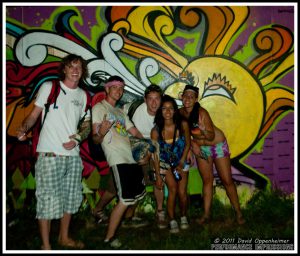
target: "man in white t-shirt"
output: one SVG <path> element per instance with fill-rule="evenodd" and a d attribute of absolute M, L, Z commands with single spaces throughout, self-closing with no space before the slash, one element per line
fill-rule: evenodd
<path fill-rule="evenodd" d="M 154 120 L 156 113 L 160 106 L 162 94 L 163 94 L 162 89 L 158 85 L 152 84 L 146 88 L 144 95 L 144 102 L 138 106 L 135 110 L 130 107 L 132 103 L 128 103 L 123 106 L 124 111 L 127 113 L 137 129 L 143 134 L 144 138 L 150 138 L 151 129 L 154 127 Z M 166 228 L 167 224 L 165 218 L 165 213 L 163 209 L 164 197 L 164 191 L 154 186 L 154 197 L 155 195 L 157 210 L 156 208 L 157 222 L 159 228 Z M 154 181 L 149 176 L 154 177 L 154 172 L 150 162 L 142 167 L 143 168 L 146 184 L 153 184 Z M 131 211 L 127 211 L 126 216 L 129 220 L 133 213 L 134 208 L 130 208 Z M 124 223 L 130 226 L 130 220 Z M 134 223 L 131 225 L 134 226 Z"/>
<path fill-rule="evenodd" d="M 45 118 L 45 108 L 52 86 L 52 81 L 43 83 L 38 93 L 33 110 L 23 122 L 21 126 L 18 130 L 18 139 L 22 141 L 27 139 L 27 134 L 37 121 L 41 113 L 44 120 L 40 133 L 37 147 L 38 157 L 35 166 L 36 193 L 37 203 L 36 217 L 38 220 L 42 242 L 42 250 L 51 250 L 50 239 L 49 240 L 51 221 L 53 219 L 60 219 L 60 229 L 58 239 L 58 244 L 62 246 L 77 249 L 82 249 L 85 245 L 80 241 L 76 241 L 69 237 L 69 227 L 72 215 L 78 211 L 82 201 L 82 182 L 81 184 L 83 166 L 81 158 L 79 154 L 79 148 L 78 144 L 85 139 L 90 131 L 90 111 L 86 112 L 87 94 L 79 86 L 82 78 L 86 78 L 88 74 L 86 61 L 79 55 L 71 54 L 63 58 L 59 69 L 60 81 L 59 80 L 60 91 L 56 99 L 55 103 L 50 106 Z M 85 118 L 79 130 L 78 125 L 82 118 Z"/>
<path fill-rule="evenodd" d="M 129 119 L 124 110 L 116 106 L 117 102 L 121 99 L 124 91 L 124 81 L 121 77 L 115 76 L 111 76 L 105 83 L 106 98 L 92 107 L 92 119 L 93 139 L 95 143 L 100 143 L 105 154 L 106 159 L 113 173 L 118 198 L 118 202 L 113 209 L 110 216 L 107 232 L 104 242 L 109 243 L 112 247 L 117 248 L 121 246 L 120 241 L 114 237 L 118 226 L 122 217 L 129 205 L 134 205 L 144 197 L 146 193 L 142 167 L 133 159 L 129 137 L 129 133 L 135 137 L 143 138 L 142 135 Z"/>

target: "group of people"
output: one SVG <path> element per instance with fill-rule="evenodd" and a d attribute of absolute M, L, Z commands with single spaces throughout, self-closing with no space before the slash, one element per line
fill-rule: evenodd
<path fill-rule="evenodd" d="M 43 124 L 37 149 L 38 157 L 35 167 L 37 207 L 36 217 L 38 220 L 42 242 L 42 249 L 51 251 L 50 236 L 51 219 L 60 219 L 60 229 L 58 239 L 59 245 L 81 249 L 85 247 L 81 241 L 76 241 L 69 236 L 69 227 L 72 215 L 78 211 L 82 200 L 81 172 L 83 167 L 78 145 L 92 132 L 94 142 L 101 145 L 110 168 L 110 180 L 107 188 L 93 212 L 100 219 L 104 217 L 103 209 L 116 195 L 118 199 L 111 213 L 104 242 L 115 248 L 121 247 L 121 243 L 116 236 L 116 232 L 124 216 L 132 221 L 137 203 L 146 196 L 145 179 L 152 170 L 155 178 L 153 182 L 156 205 L 157 226 L 164 229 L 169 225 L 171 233 L 178 233 L 180 229 L 187 229 L 189 225 L 187 213 L 188 203 L 187 189 L 189 168 L 195 157 L 203 182 L 204 215 L 196 220 L 200 225 L 210 221 L 213 192 L 213 165 L 215 165 L 236 214 L 237 223 L 242 225 L 245 221 L 241 212 L 237 191 L 231 175 L 230 154 L 224 133 L 214 125 L 208 113 L 198 102 L 199 91 L 197 87 L 186 85 L 182 95 L 183 106 L 179 110 L 175 100 L 168 95 L 164 95 L 160 87 L 154 84 L 145 88 L 144 103 L 137 108 L 133 116 L 129 118 L 126 108 L 120 108 L 117 104 L 123 95 L 125 83 L 120 76 L 111 76 L 105 83 L 106 98 L 92 107 L 91 113 L 85 111 L 87 97 L 80 85 L 82 79 L 88 76 L 86 61 L 81 57 L 71 54 L 63 58 L 60 69 L 60 85 L 63 90 L 57 97 L 55 108 L 51 107 Z M 18 140 L 25 140 L 30 130 L 36 122 L 40 114 L 45 115 L 45 104 L 51 89 L 51 82 L 45 82 L 39 91 L 32 112 L 26 117 L 18 131 Z M 130 140 L 132 136 L 139 139 L 149 139 L 155 147 L 155 151 L 149 152 L 144 158 L 137 161 L 133 158 Z M 180 215 L 180 225 L 178 225 L 176 214 L 176 201 L 177 195 L 179 199 Z M 166 184 L 168 192 L 166 207 L 167 217 L 164 208 L 164 188 Z"/>

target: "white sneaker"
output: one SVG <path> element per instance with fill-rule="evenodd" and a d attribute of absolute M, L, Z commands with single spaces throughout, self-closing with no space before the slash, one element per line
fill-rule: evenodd
<path fill-rule="evenodd" d="M 166 213 L 162 210 L 163 211 L 158 211 L 157 214 L 157 224 L 159 229 L 162 229 L 167 228 L 167 224 L 165 214 Z"/>
<path fill-rule="evenodd" d="M 189 228 L 189 224 L 187 220 L 187 218 L 188 217 L 184 216 L 182 217 L 181 218 L 180 228 L 183 229 L 188 229 Z"/>
<path fill-rule="evenodd" d="M 104 243 L 111 245 L 109 246 L 115 249 L 117 249 L 121 247 L 122 245 L 122 244 L 118 238 L 112 238 L 110 239 L 106 239 L 105 238 Z"/>
<path fill-rule="evenodd" d="M 176 220 L 172 220 L 171 222 L 170 220 L 170 233 L 173 233 L 174 234 L 179 232 L 178 224 Z"/>

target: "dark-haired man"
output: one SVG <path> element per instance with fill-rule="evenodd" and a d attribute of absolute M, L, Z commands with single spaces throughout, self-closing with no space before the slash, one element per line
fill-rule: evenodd
<path fill-rule="evenodd" d="M 123 106 L 123 108 L 127 113 L 137 129 L 143 134 L 144 138 L 150 138 L 151 129 L 153 128 L 154 124 L 154 118 L 156 113 L 160 106 L 162 94 L 163 94 L 162 90 L 159 86 L 155 84 L 150 84 L 146 89 L 144 95 L 144 102 L 137 107 L 133 113 L 130 108 L 131 104 L 135 103 L 129 103 Z M 154 185 L 154 194 L 156 201 L 156 207 L 157 223 L 159 228 L 166 228 L 167 224 L 165 218 L 165 212 L 163 208 L 164 198 L 164 191 L 159 189 Z M 137 218 L 132 217 L 132 222 L 129 218 L 133 216 L 134 207 L 128 209 L 123 226 L 135 227 L 142 226 L 143 222 Z M 150 162 L 143 166 L 145 180 L 147 185 L 153 184 L 153 180 L 149 177 L 149 174 L 154 173 L 152 168 Z"/>

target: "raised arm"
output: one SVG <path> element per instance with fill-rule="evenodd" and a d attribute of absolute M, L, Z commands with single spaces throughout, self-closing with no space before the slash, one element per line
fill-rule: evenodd
<path fill-rule="evenodd" d="M 106 114 L 104 114 L 103 119 L 101 123 L 95 122 L 97 123 L 93 123 L 92 130 L 92 134 L 93 142 L 96 144 L 98 144 L 102 142 L 104 137 L 111 128 L 114 122 L 112 122 L 108 120 L 106 120 Z"/>

